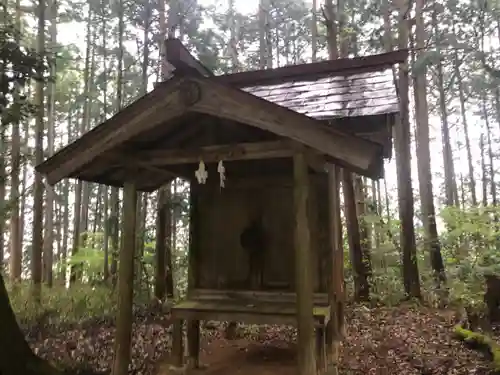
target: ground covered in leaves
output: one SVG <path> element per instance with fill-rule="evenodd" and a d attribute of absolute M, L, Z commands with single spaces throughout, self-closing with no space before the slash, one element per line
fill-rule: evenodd
<path fill-rule="evenodd" d="M 453 337 L 453 326 L 457 323 L 454 312 L 411 305 L 396 307 L 370 308 L 357 305 L 349 308 L 347 312 L 347 334 L 342 351 L 341 374 L 384 374 L 425 375 L 463 374 L 477 375 L 488 374 L 488 362 L 477 352 L 467 349 Z M 209 375 L 241 374 L 294 375 L 294 346 L 295 332 L 293 328 L 272 326 L 262 327 L 245 327 L 240 330 L 241 338 L 229 341 L 223 339 L 221 327 L 210 325 L 203 329 L 203 350 L 201 360 L 210 367 L 200 372 Z M 55 363 L 73 365 L 78 362 L 90 366 L 97 371 L 108 371 L 112 362 L 114 330 L 113 318 L 104 317 L 72 325 L 54 325 L 49 322 L 24 327 L 29 342 L 39 355 Z M 158 309 L 136 310 L 133 331 L 132 372 L 138 374 L 157 374 L 163 367 L 158 364 L 168 360 L 168 352 L 171 344 L 168 315 Z"/>

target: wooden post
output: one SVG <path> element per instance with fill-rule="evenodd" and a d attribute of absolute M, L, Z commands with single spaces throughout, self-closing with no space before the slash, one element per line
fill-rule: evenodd
<path fill-rule="evenodd" d="M 340 177 L 341 172 L 340 168 L 330 165 L 328 171 L 329 208 L 330 234 L 330 248 L 331 254 L 329 258 L 331 271 L 329 277 L 328 288 L 329 304 L 331 308 L 331 312 L 330 321 L 327 328 L 327 358 L 328 366 L 332 365 L 329 372 L 333 375 L 338 374 L 338 367 L 340 343 L 342 339 L 344 326 L 344 278 L 343 265 L 344 259 L 342 237 L 342 229 L 340 215 Z"/>
<path fill-rule="evenodd" d="M 310 236 L 308 214 L 308 201 L 309 187 L 308 168 L 304 154 L 298 153 L 293 157 L 294 183 L 295 230 L 295 260 L 297 307 L 298 347 L 298 362 L 299 370 L 298 375 L 316 375 L 316 357 L 313 312 L 313 290 L 311 256 Z"/>
<path fill-rule="evenodd" d="M 123 225 L 122 244 L 119 256 L 118 285 L 118 291 L 119 295 L 118 300 L 117 326 L 115 342 L 115 354 L 112 375 L 127 375 L 130 358 L 132 329 L 133 311 L 134 261 L 136 242 L 136 224 L 137 192 L 134 184 L 126 183 L 124 186 L 123 211 Z"/>
<path fill-rule="evenodd" d="M 199 198 L 199 191 L 200 187 L 197 181 L 192 181 L 190 185 L 190 197 L 189 204 L 190 202 L 189 217 L 189 240 L 188 263 L 188 297 L 191 290 L 198 287 L 198 269 L 200 257 L 199 256 L 199 206 L 198 202 Z"/>
<path fill-rule="evenodd" d="M 183 324 L 183 320 L 178 318 L 173 321 L 172 344 L 172 365 L 176 368 L 181 368 L 184 364 L 184 355 Z"/>
<path fill-rule="evenodd" d="M 188 368 L 199 368 L 200 366 L 199 358 L 200 346 L 200 320 L 189 320 L 187 323 L 187 335 L 188 357 Z"/>

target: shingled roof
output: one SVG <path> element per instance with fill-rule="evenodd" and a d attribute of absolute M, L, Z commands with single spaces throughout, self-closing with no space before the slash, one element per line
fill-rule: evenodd
<path fill-rule="evenodd" d="M 243 88 L 247 92 L 274 103 L 314 118 L 327 120 L 346 117 L 383 115 L 397 113 L 399 109 L 399 104 L 394 82 L 393 73 L 390 68 L 379 71 L 341 76 L 331 76 L 312 80 L 296 79 L 280 84 L 252 86 Z"/>
<path fill-rule="evenodd" d="M 203 153 L 203 160 L 233 160 L 235 167 L 241 160 L 254 160 L 259 169 L 268 168 L 270 173 L 280 173 L 289 169 L 289 158 L 300 143 L 322 160 L 317 164 L 332 163 L 373 178 L 380 178 L 383 170 L 383 156 L 388 156 L 391 149 L 392 129 L 399 106 L 392 71 L 394 65 L 407 60 L 408 51 L 397 51 L 378 55 L 320 62 L 215 76 L 188 52 L 179 40 L 167 40 L 167 60 L 175 69 L 173 77 L 159 84 L 155 88 L 36 167 L 37 171 L 47 176 L 47 181 L 52 184 L 67 176 L 121 187 L 125 181 L 135 181 L 139 190 L 151 191 L 175 176 L 189 176 Z M 236 166 L 233 172 L 242 170 Z"/>
<path fill-rule="evenodd" d="M 407 59 L 408 51 L 402 50 L 370 56 L 355 57 L 351 59 L 327 60 L 306 64 L 292 65 L 271 69 L 239 72 L 215 77 L 202 63 L 192 56 L 183 44 L 177 39 L 166 39 L 165 46 L 167 60 L 175 69 L 175 74 L 188 70 L 195 71 L 199 74 L 225 84 L 242 89 L 263 99 L 316 119 L 328 120 L 364 116 L 392 115 L 399 112 L 399 103 L 392 70 L 394 65 Z"/>

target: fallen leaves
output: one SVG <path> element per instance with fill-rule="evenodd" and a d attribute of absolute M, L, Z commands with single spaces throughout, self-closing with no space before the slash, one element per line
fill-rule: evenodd
<path fill-rule="evenodd" d="M 371 374 L 432 375 L 488 374 L 487 363 L 478 353 L 468 349 L 453 337 L 453 320 L 449 318 L 451 312 L 407 304 L 399 307 L 387 307 L 369 308 L 357 305 L 347 309 L 346 322 L 347 336 L 344 340 L 340 366 L 342 374 L 351 375 Z M 25 327 L 28 340 L 37 354 L 50 361 L 68 366 L 77 364 L 90 367 L 96 371 L 109 371 L 113 355 L 114 323 L 109 316 L 69 326 Z M 266 326 L 257 329 L 253 326 L 241 327 L 239 335 L 244 337 L 231 342 L 224 339 L 222 326 L 210 322 L 203 331 L 203 351 L 212 368 L 217 369 L 217 361 L 228 361 L 223 351 L 232 350 L 230 362 L 223 367 L 236 366 L 242 374 L 249 358 L 266 357 L 266 363 L 274 363 L 273 374 L 293 375 L 293 366 L 283 366 L 282 372 L 277 365 L 288 355 L 283 354 L 296 338 L 296 330 L 290 327 Z M 131 373 L 149 375 L 154 373 L 158 362 L 167 356 L 171 346 L 168 314 L 160 310 L 145 309 L 135 311 L 132 354 Z M 209 369 L 205 373 L 216 373 Z M 276 350 L 281 344 L 284 349 Z"/>

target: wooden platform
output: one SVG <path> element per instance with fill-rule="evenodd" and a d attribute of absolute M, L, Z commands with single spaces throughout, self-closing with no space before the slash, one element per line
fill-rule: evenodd
<path fill-rule="evenodd" d="M 297 312 L 294 293 L 287 293 L 231 292 L 202 290 L 198 290 L 187 299 L 173 306 L 171 312 L 174 323 L 173 355 L 176 368 L 184 365 L 182 331 L 183 322 L 187 320 L 188 356 L 188 362 L 194 367 L 198 367 L 200 324 L 200 320 L 234 321 L 252 324 L 266 324 L 297 325 Z M 325 338 L 325 331 L 330 319 L 330 306 L 326 303 L 324 295 L 316 295 L 313 313 L 316 335 L 316 348 L 318 371 L 321 372 L 326 367 Z"/>

